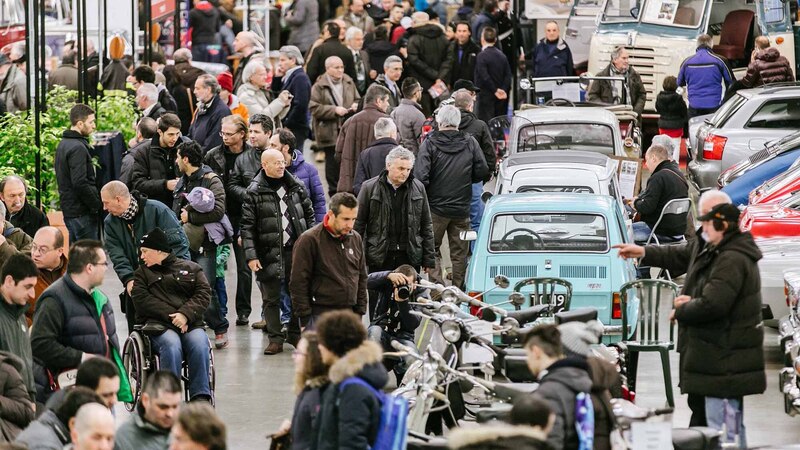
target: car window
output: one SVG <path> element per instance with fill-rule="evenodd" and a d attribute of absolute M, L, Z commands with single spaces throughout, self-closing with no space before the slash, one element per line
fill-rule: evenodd
<path fill-rule="evenodd" d="M 547 192 L 570 193 L 593 194 L 594 190 L 590 186 L 585 186 L 563 185 L 559 186 L 551 185 L 526 185 L 518 188 L 516 192 L 518 193 L 539 192 Z"/>
<path fill-rule="evenodd" d="M 547 124 L 528 125 L 520 129 L 518 151 L 522 152 L 540 150 L 578 150 L 591 151 L 609 155 L 614 155 L 614 135 L 612 130 L 609 126 L 593 123 L 553 123 Z"/>
<path fill-rule="evenodd" d="M 640 1 L 636 0 L 608 0 L 605 6 L 605 8 L 601 17 L 601 22 L 606 23 L 633 22 L 638 21 L 639 10 L 638 9 Z"/>
<path fill-rule="evenodd" d="M 714 127 L 722 127 L 741 107 L 747 100 L 745 97 L 737 94 L 732 98 L 725 102 L 715 114 L 710 121 Z"/>
<path fill-rule="evenodd" d="M 515 214 L 499 214 L 493 217 L 489 246 L 489 252 L 528 252 L 551 251 L 587 252 L 605 252 L 609 250 L 608 232 L 605 217 L 597 214 L 557 213 L 519 213 Z"/>
<path fill-rule="evenodd" d="M 694 28 L 698 27 L 703 16 L 706 0 L 682 0 L 676 1 L 673 0 L 669 1 L 649 1 L 646 3 L 642 17 L 642 22 L 647 23 L 663 25 L 680 26 Z"/>
<path fill-rule="evenodd" d="M 791 98 L 789 99 L 778 99 L 765 102 L 751 118 L 745 128 L 787 129 L 795 129 L 800 128 L 800 98 Z"/>

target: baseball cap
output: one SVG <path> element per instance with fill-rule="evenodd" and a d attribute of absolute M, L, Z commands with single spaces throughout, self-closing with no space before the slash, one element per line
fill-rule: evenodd
<path fill-rule="evenodd" d="M 737 222 L 740 215 L 740 210 L 734 205 L 730 203 L 722 203 L 717 205 L 716 205 L 707 213 L 698 217 L 697 220 L 701 221 L 718 220 L 732 222 Z"/>
<path fill-rule="evenodd" d="M 453 87 L 453 91 L 456 91 L 460 89 L 465 89 L 470 91 L 476 93 L 480 92 L 480 89 L 476 87 L 472 81 L 464 79 L 460 79 L 455 82 Z"/>

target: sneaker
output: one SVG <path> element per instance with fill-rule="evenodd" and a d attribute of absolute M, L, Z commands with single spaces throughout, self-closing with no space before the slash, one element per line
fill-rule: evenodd
<path fill-rule="evenodd" d="M 220 349 L 227 347 L 229 343 L 226 332 L 222 334 L 216 334 L 215 337 L 215 348 Z"/>
<path fill-rule="evenodd" d="M 252 324 L 251 326 L 253 329 L 264 330 L 266 329 L 266 321 L 262 320 Z"/>
<path fill-rule="evenodd" d="M 244 326 L 248 325 L 249 321 L 249 320 L 248 316 L 244 315 L 239 315 L 236 320 L 236 325 L 239 326 Z"/>
<path fill-rule="evenodd" d="M 283 345 L 276 342 L 270 342 L 266 349 L 264 351 L 264 355 L 273 355 L 284 352 L 283 351 Z"/>

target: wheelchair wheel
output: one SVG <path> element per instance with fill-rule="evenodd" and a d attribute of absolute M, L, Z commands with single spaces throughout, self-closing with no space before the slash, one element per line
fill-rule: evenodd
<path fill-rule="evenodd" d="M 142 387 L 146 376 L 145 357 L 144 352 L 145 344 L 139 333 L 132 333 L 126 341 L 123 350 L 123 364 L 130 384 L 133 397 L 133 402 L 125 402 L 125 408 L 130 412 L 134 411 L 141 396 Z"/>
<path fill-rule="evenodd" d="M 210 355 L 209 376 L 209 384 L 211 392 L 211 402 L 212 406 L 215 406 L 215 387 L 216 381 L 215 364 L 213 348 L 210 347 L 209 351 Z"/>

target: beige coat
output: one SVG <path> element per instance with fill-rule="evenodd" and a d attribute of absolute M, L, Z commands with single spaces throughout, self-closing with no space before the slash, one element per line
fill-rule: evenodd
<path fill-rule="evenodd" d="M 247 108 L 249 117 L 251 117 L 256 114 L 267 114 L 272 120 L 278 128 L 281 118 L 285 117 L 289 110 L 289 106 L 285 106 L 280 99 L 271 100 L 267 90 L 260 89 L 248 82 L 242 84 L 236 92 L 239 102 Z"/>
<path fill-rule="evenodd" d="M 358 103 L 360 96 L 357 91 L 355 84 L 352 78 L 344 73 L 343 80 L 343 105 L 336 105 L 331 86 L 327 76 L 323 75 L 319 76 L 316 82 L 312 87 L 309 107 L 312 117 L 312 127 L 318 148 L 330 147 L 335 146 L 342 124 L 347 117 L 338 116 L 334 111 L 337 106 L 348 108 L 354 103 Z"/>

